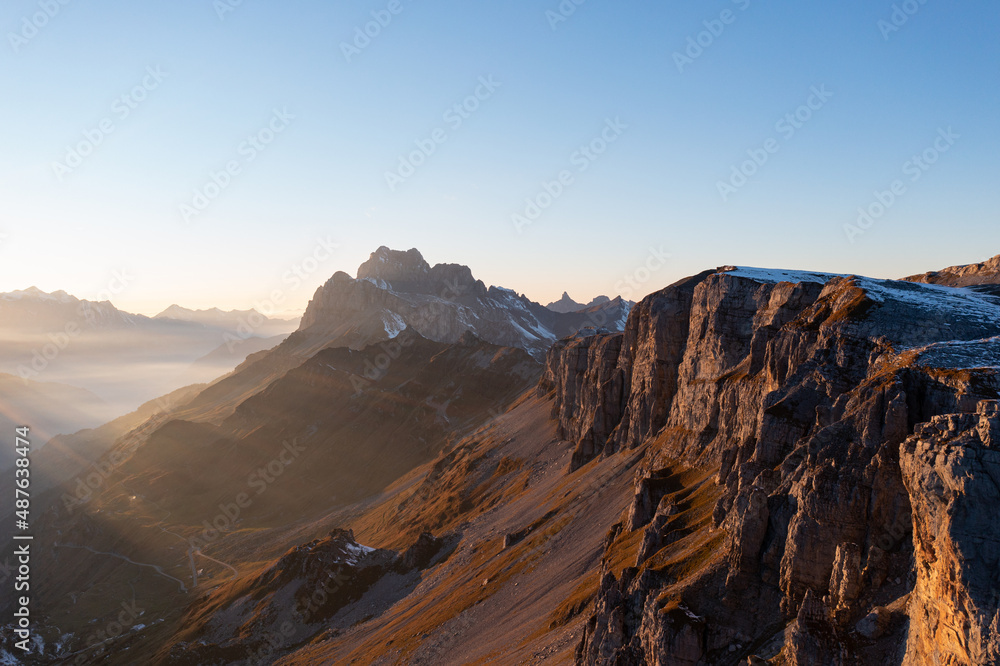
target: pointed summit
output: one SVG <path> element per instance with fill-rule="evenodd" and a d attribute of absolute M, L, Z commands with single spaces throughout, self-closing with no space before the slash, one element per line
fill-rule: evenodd
<path fill-rule="evenodd" d="M 569 296 L 568 292 L 564 292 L 561 298 L 557 301 L 550 303 L 546 306 L 550 310 L 561 313 L 568 313 L 577 311 L 585 307 L 584 305 L 575 301 Z"/>

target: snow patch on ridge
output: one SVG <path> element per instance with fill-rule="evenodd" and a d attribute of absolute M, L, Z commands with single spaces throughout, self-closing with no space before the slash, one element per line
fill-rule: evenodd
<path fill-rule="evenodd" d="M 852 275 L 773 269 L 762 269 L 747 267 L 727 267 L 720 271 L 733 276 L 745 278 L 764 283 L 775 283 L 784 282 L 797 283 L 806 282 L 824 284 L 835 278 L 850 278 L 875 301 L 881 303 L 893 302 L 941 314 L 987 323 L 1000 322 L 1000 300 L 969 288 L 938 285 L 895 280 L 885 280 Z"/>
<path fill-rule="evenodd" d="M 383 324 L 385 331 L 390 339 L 397 337 L 401 332 L 407 328 L 407 324 L 400 315 L 392 312 L 386 312 L 383 316 Z"/>
<path fill-rule="evenodd" d="M 346 543 L 344 547 L 348 555 L 345 562 L 350 565 L 356 565 L 360 559 L 364 557 L 368 554 L 376 550 L 373 548 L 364 546 L 360 544 L 350 543 Z"/>
<path fill-rule="evenodd" d="M 1000 336 L 971 341 L 953 341 L 931 344 L 921 350 L 917 359 L 917 364 L 927 367 L 936 368 L 944 368 L 960 370 L 983 369 L 993 369 L 1000 370 Z"/>
<path fill-rule="evenodd" d="M 366 278 L 361 278 L 361 281 L 365 281 L 370 283 L 382 290 L 390 290 L 388 283 L 384 280 L 380 278 L 364 277 Z"/>
<path fill-rule="evenodd" d="M 832 279 L 840 277 L 850 277 L 846 275 L 816 272 L 746 267 L 726 267 L 719 271 L 737 277 L 741 277 L 765 283 L 775 283 L 785 282 L 796 283 L 807 282 L 824 284 Z"/>
<path fill-rule="evenodd" d="M 958 314 L 977 319 L 996 321 L 1000 311 L 997 299 L 964 287 L 954 287 L 889 280 L 879 280 L 868 278 L 856 278 L 860 286 L 876 301 L 883 302 L 890 300 L 925 309 L 941 311 L 952 311 Z"/>

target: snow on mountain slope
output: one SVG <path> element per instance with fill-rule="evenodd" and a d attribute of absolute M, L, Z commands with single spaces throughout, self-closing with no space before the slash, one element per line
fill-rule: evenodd
<path fill-rule="evenodd" d="M 858 305 L 866 307 L 865 316 L 858 319 L 859 331 L 863 332 L 872 328 L 871 324 L 880 323 L 880 332 L 903 348 L 914 348 L 949 339 L 952 331 L 956 340 L 976 340 L 993 336 L 1000 319 L 1000 298 L 970 287 L 958 287 L 899 280 L 876 279 L 861 276 L 742 267 L 726 267 L 719 270 L 721 274 L 752 280 L 764 284 L 790 283 L 795 284 L 810 283 L 823 285 L 823 294 L 839 290 L 851 297 L 847 292 L 852 289 L 857 290 L 853 297 L 860 298 Z"/>

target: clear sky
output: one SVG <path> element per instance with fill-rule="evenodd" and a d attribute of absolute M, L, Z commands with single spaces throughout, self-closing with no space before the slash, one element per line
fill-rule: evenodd
<path fill-rule="evenodd" d="M 302 308 L 317 286 L 337 270 L 352 272 L 376 247 L 419 248 L 430 262 L 465 263 L 482 279 L 548 303 L 566 290 L 579 301 L 620 290 L 635 298 L 707 267 L 736 264 L 900 276 L 999 254 L 1000 4 L 993 0 L 898 2 L 866 0 L 769 4 L 756 0 L 660 3 L 620 0 L 483 2 L 414 0 L 350 2 L 235 0 L 6 0 L 0 8 L 0 292 L 36 285 L 94 299 L 103 291 L 125 310 L 153 313 L 175 302 L 191 307 L 246 308 L 280 289 L 286 308 Z M 849 234 L 861 206 L 879 214 L 879 191 L 886 210 Z M 646 277 L 646 265 L 654 267 L 646 282 L 622 289 L 625 276 Z M 340 245 L 328 256 L 317 238 Z M 661 268 L 652 256 L 670 254 Z"/>

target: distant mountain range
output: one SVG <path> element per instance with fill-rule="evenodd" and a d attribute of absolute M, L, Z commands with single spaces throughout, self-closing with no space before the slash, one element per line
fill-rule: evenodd
<path fill-rule="evenodd" d="M 128 313 L 117 308 L 109 301 L 96 302 L 77 298 L 64 291 L 45 292 L 34 286 L 27 289 L 0 294 L 0 333 L 6 338 L 30 332 L 58 333 L 75 324 L 82 330 L 110 330 L 143 329 L 158 333 L 171 330 L 186 331 L 219 331 L 263 337 L 291 333 L 297 326 L 299 320 L 269 318 L 253 310 L 239 311 L 223 311 L 217 308 L 205 310 L 193 310 L 174 304 L 153 317 Z"/>
<path fill-rule="evenodd" d="M 452 343 L 468 332 L 489 343 L 523 349 L 540 361 L 556 339 L 581 331 L 621 331 L 633 303 L 602 297 L 571 312 L 555 312 L 505 288 L 484 286 L 467 267 L 455 264 L 429 265 L 415 248 L 405 252 L 380 247 L 358 270 L 356 279 L 339 272 L 317 291 L 300 322 L 268 318 L 254 311 L 193 310 L 174 304 L 153 317 L 123 312 L 109 302 L 87 302 L 62 291 L 47 293 L 34 287 L 0 295 L 0 370 L 35 381 L 59 382 L 95 393 L 102 408 L 66 413 L 90 418 L 64 418 L 52 435 L 92 427 L 137 408 L 143 402 L 190 384 L 212 383 L 194 402 L 195 407 L 224 417 L 263 383 L 275 380 L 324 347 L 337 346 L 359 348 L 394 338 L 407 327 L 431 340 Z M 4 414 L 4 401 L 13 389 L 10 383 L 0 385 L 0 415 Z M 285 340 L 298 323 L 299 331 Z M 10 408 L 10 419 L 21 412 Z"/>
<path fill-rule="evenodd" d="M 251 335 L 263 338 L 289 334 L 298 326 L 298 319 L 269 318 L 253 309 L 244 311 L 237 310 L 225 311 L 215 308 L 203 310 L 193 310 L 174 304 L 155 316 L 154 319 L 162 319 L 200 323 L 207 326 L 229 331 L 235 335 Z"/>
<path fill-rule="evenodd" d="M 0 294 L 0 371 L 20 380 L 0 382 L 0 417 L 12 419 L 31 404 L 38 415 L 51 413 L 62 402 L 41 399 L 55 385 L 75 386 L 93 396 L 93 400 L 73 400 L 81 409 L 66 409 L 62 419 L 37 418 L 42 443 L 51 435 L 92 427 L 137 408 L 142 403 L 186 385 L 210 381 L 232 370 L 249 354 L 276 345 L 295 328 L 297 322 L 270 319 L 253 312 L 191 311 L 175 305 L 154 318 L 121 311 L 108 301 L 96 302 L 79 299 L 63 291 L 49 293 L 33 288 Z M 30 397 L 40 398 L 33 404 Z"/>
<path fill-rule="evenodd" d="M 565 313 L 575 312 L 589 308 L 604 305 L 612 299 L 604 295 L 597 296 L 587 304 L 581 304 L 572 299 L 567 292 L 563 292 L 562 297 L 557 301 L 552 302 L 546 305 L 547 308 L 556 312 Z M 635 304 L 629 301 L 630 306 Z"/>
<path fill-rule="evenodd" d="M 107 301 L 97 302 L 78 299 L 64 291 L 47 293 L 34 286 L 27 289 L 0 294 L 0 334 L 4 334 L 4 342 L 10 342 L 10 337 L 32 333 L 58 334 L 73 326 L 91 329 L 125 329 L 137 326 L 145 317 L 122 312 Z"/>
<path fill-rule="evenodd" d="M 219 421 L 231 415 L 238 405 L 321 350 L 330 347 L 361 349 L 393 340 L 407 328 L 432 342 L 457 343 L 467 332 L 493 345 L 523 349 L 540 362 L 557 338 L 583 331 L 622 331 L 631 306 L 620 298 L 576 313 L 556 313 L 506 288 L 488 287 L 474 278 L 469 267 L 455 264 L 428 265 L 418 250 L 398 251 L 382 246 L 359 267 L 356 278 L 339 271 L 315 292 L 305 311 L 298 330 L 273 349 L 250 355 L 235 371 L 213 383 L 186 407 L 185 415 L 189 418 Z"/>

